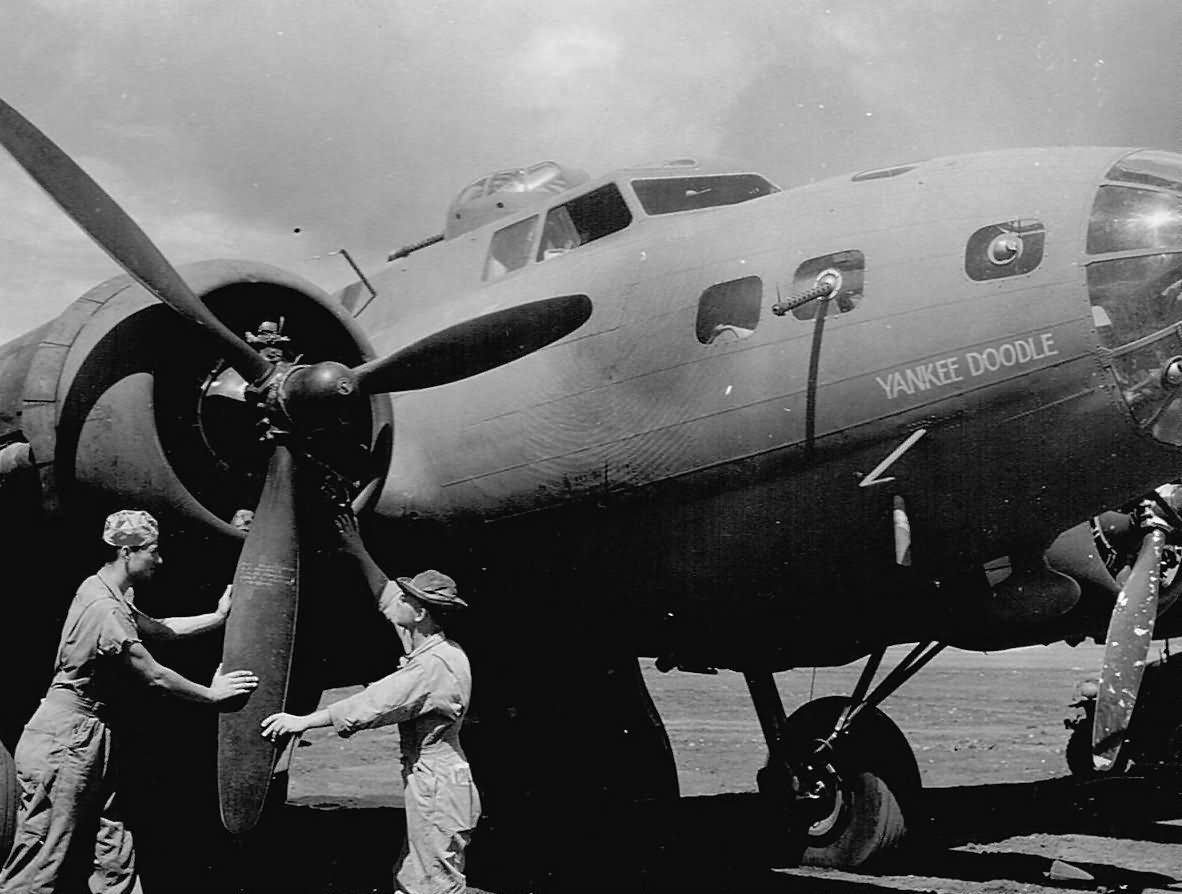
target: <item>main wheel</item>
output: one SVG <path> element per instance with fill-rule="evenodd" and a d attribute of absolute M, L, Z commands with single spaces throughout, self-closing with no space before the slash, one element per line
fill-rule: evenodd
<path fill-rule="evenodd" d="M 918 826 L 917 802 L 921 789 L 918 767 L 906 738 L 886 715 L 874 708 L 863 710 L 833 748 L 817 753 L 819 742 L 828 737 L 849 700 L 842 697 L 828 697 L 805 704 L 788 718 L 786 732 L 793 767 L 808 765 L 814 769 L 803 781 L 809 796 L 795 799 L 793 812 L 804 811 L 804 840 L 800 860 L 803 865 L 855 868 L 898 848 L 909 829 Z"/>
<path fill-rule="evenodd" d="M 0 865 L 6 860 L 14 842 L 17 807 L 19 796 L 19 790 L 13 758 L 6 748 L 0 743 Z"/>

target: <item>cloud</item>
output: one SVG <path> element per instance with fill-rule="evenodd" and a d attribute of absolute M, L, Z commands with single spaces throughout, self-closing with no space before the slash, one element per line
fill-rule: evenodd
<path fill-rule="evenodd" d="M 570 102 L 569 98 L 582 84 L 615 80 L 615 70 L 621 56 L 621 46 L 617 39 L 596 28 L 576 26 L 563 29 L 542 28 L 530 36 L 515 65 L 518 70 L 517 77 L 511 80 L 506 99 L 511 103 L 543 108 Z"/>
<path fill-rule="evenodd" d="M 0 217 L 0 269 L 4 269 L 3 296 L 3 314 L 0 318 L 0 344 L 50 319 L 97 282 L 118 272 L 118 268 L 71 223 L 53 203 L 17 172 L 5 170 L 0 173 L 0 205 L 5 211 Z"/>
<path fill-rule="evenodd" d="M 0 218 L 0 269 L 7 271 L 3 287 L 5 310 L 0 328 L 1 344 L 51 319 L 93 286 L 123 271 L 81 229 L 12 162 L 0 167 L 0 204 L 6 211 Z M 170 193 L 162 200 L 138 185 L 133 173 L 108 161 L 83 157 L 76 160 L 120 205 L 173 265 L 214 258 L 262 259 L 299 274 L 329 289 L 341 287 L 354 277 L 344 264 L 325 264 L 312 257 L 307 245 L 290 232 L 223 213 L 211 195 Z"/>
<path fill-rule="evenodd" d="M 1182 65 L 1173 37 L 1182 25 L 1182 6 L 1169 0 L 1062 2 L 935 0 L 798 0 L 734 0 L 725 4 L 663 0 L 608 0 L 595 4 L 386 0 L 255 0 L 247 5 L 215 0 L 41 0 L 10 5 L 0 37 L 0 78 L 6 96 L 72 154 L 86 159 L 105 187 L 178 259 L 230 254 L 279 263 L 332 287 L 346 266 L 305 261 L 344 246 L 368 269 L 380 264 L 391 249 L 439 231 L 446 206 L 459 188 L 484 172 L 550 158 L 597 174 L 614 166 L 685 154 L 720 154 L 749 160 L 785 185 L 916 157 L 1021 144 L 1084 142 L 1172 146 L 1182 143 L 1182 116 L 1173 115 Z M 16 236 L 5 247 L 4 326 L 34 315 L 25 310 L 39 275 L 55 293 L 83 262 L 66 256 L 44 214 L 17 207 L 8 222 L 24 221 L 45 245 Z M 0 189 L 12 200 L 10 174 L 0 165 Z M 83 238 L 78 259 L 95 257 Z"/>

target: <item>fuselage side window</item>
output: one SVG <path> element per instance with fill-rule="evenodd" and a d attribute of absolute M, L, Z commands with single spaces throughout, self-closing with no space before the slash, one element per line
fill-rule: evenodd
<path fill-rule="evenodd" d="M 964 265 L 966 274 L 975 282 L 1028 274 L 1040 265 L 1043 255 L 1045 240 L 1045 227 L 1040 221 L 1031 219 L 1019 219 L 995 224 L 976 230 L 969 238 L 966 245 Z"/>
<path fill-rule="evenodd" d="M 709 286 L 700 296 L 696 324 L 697 340 L 703 345 L 744 339 L 753 334 L 759 321 L 763 290 L 761 279 L 755 275 Z"/>
<path fill-rule="evenodd" d="M 527 219 L 516 222 L 496 231 L 492 237 L 484 271 L 484 280 L 494 280 L 525 265 L 530 258 L 539 217 L 535 215 Z"/>
<path fill-rule="evenodd" d="M 560 255 L 568 251 L 624 229 L 631 223 L 632 216 L 616 184 L 608 184 L 602 187 L 554 208 L 548 213 L 537 256 L 538 260 L 547 260 Z"/>
<path fill-rule="evenodd" d="M 858 250 L 847 250 L 810 259 L 800 264 L 794 276 L 792 294 L 800 294 L 816 286 L 820 278 L 831 271 L 839 277 L 839 287 L 834 295 L 830 296 L 828 314 L 838 313 L 843 314 L 851 312 L 859 306 L 863 297 L 865 262 L 864 254 Z M 810 320 L 816 317 L 819 301 L 810 301 L 792 310 L 793 317 L 802 320 Z"/>

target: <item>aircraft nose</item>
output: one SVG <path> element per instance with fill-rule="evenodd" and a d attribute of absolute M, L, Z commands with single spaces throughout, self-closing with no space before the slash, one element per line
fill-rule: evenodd
<path fill-rule="evenodd" d="M 1087 287 L 1102 353 L 1116 385 L 1139 426 L 1164 443 L 1182 447 L 1182 319 L 1182 154 L 1159 151 L 1140 151 L 1121 157 L 1106 173 L 1094 199 L 1086 240 Z"/>

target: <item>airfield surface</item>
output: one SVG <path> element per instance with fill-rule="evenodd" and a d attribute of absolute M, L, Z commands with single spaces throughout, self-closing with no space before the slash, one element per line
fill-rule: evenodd
<path fill-rule="evenodd" d="M 1169 796 L 1173 784 L 1118 781 L 1084 784 L 1069 778 L 1062 753 L 1067 735 L 1063 724 L 1080 678 L 1097 673 L 1103 650 L 1090 644 L 1073 649 L 1059 644 L 986 655 L 948 650 L 882 706 L 910 738 L 925 784 L 924 806 L 931 822 L 922 845 L 871 874 L 776 867 L 751 830 L 758 814 L 754 779 L 765 755 L 758 724 L 741 675 L 662 674 L 644 661 L 644 677 L 663 716 L 677 757 L 683 799 L 657 835 L 659 861 L 620 876 L 609 853 L 584 870 L 593 891 L 732 892 L 867 894 L 882 891 L 1003 894 L 1079 890 L 1100 892 L 1182 890 L 1182 811 Z M 328 730 L 314 730 L 294 758 L 287 811 L 288 843 L 302 862 L 299 890 L 354 893 L 390 890 L 389 868 L 403 833 L 396 730 L 389 728 L 342 740 Z M 791 671 L 777 677 L 788 711 L 811 696 L 849 693 L 857 677 L 857 667 Z M 501 871 L 482 873 L 473 846 L 472 891 L 509 894 L 529 889 Z M 326 692 L 325 703 L 356 689 Z"/>

